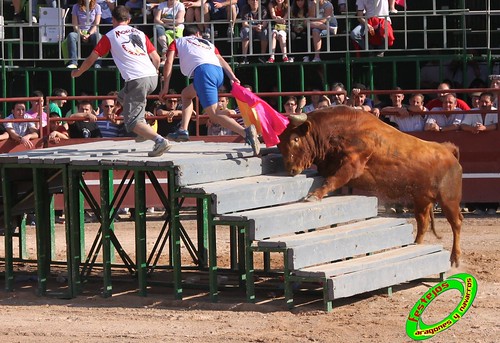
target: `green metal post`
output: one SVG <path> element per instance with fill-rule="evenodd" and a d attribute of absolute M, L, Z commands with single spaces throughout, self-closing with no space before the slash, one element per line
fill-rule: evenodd
<path fill-rule="evenodd" d="M 208 263 L 208 256 L 209 246 L 208 242 L 209 222 L 207 214 L 208 214 L 208 201 L 210 200 L 205 197 L 196 199 L 197 205 L 197 230 L 198 246 L 198 250 L 199 268 L 201 269 L 207 267 Z"/>
<path fill-rule="evenodd" d="M 278 92 L 282 92 L 282 79 L 281 70 L 281 66 L 277 64 L 276 66 L 277 70 L 277 85 L 278 89 L 277 90 Z M 277 104 L 280 111 L 284 112 L 284 110 L 282 108 L 282 96 L 278 97 L 278 101 Z"/>
<path fill-rule="evenodd" d="M 104 286 L 102 295 L 109 298 L 112 294 L 111 271 L 111 245 L 110 232 L 112 224 L 111 214 L 112 210 L 110 204 L 112 200 L 113 188 L 113 172 L 108 169 L 100 171 L 100 176 L 101 218 L 102 235 L 103 267 L 103 278 Z"/>
<path fill-rule="evenodd" d="M 179 219 L 180 215 L 180 211 L 177 193 L 178 191 L 177 187 L 175 184 L 175 173 L 173 169 L 168 169 L 168 189 L 171 213 L 170 220 L 170 235 L 171 258 L 173 269 L 174 299 L 182 299 L 182 285 L 180 243 L 180 224 Z"/>
<path fill-rule="evenodd" d="M 72 294 L 70 295 L 75 296 L 82 291 L 82 287 L 80 273 L 79 269 L 81 264 L 83 251 L 82 247 L 81 230 L 81 213 L 83 213 L 82 205 L 81 204 L 79 171 L 70 168 L 67 173 L 68 193 L 65 206 L 69 214 L 69 217 L 66 221 L 66 228 L 69 232 L 66 238 L 70 240 L 70 261 L 68 273 L 68 277 L 72 280 L 70 282 Z"/>
<path fill-rule="evenodd" d="M 134 170 L 135 182 L 134 192 L 135 196 L 135 215 L 136 257 L 136 271 L 138 282 L 139 295 L 143 296 L 147 296 L 147 269 L 146 246 L 146 198 L 145 194 L 146 190 L 145 181 L 145 171 Z"/>
<path fill-rule="evenodd" d="M 76 257 L 78 250 L 74 248 L 79 245 L 74 243 L 78 238 L 75 239 L 72 224 L 74 218 L 72 212 L 72 196 L 74 192 L 72 189 L 72 182 L 70 182 L 68 168 L 65 166 L 62 173 L 63 177 L 63 189 L 68 191 L 63 192 L 65 221 L 66 243 L 67 274 L 68 276 L 68 288 L 67 297 L 72 298 L 76 296 L 78 292 L 77 283 L 75 282 L 79 282 L 78 264 L 75 262 L 80 258 Z M 75 270 L 75 263 L 77 265 Z"/>
<path fill-rule="evenodd" d="M 50 249 L 51 241 L 49 236 L 50 234 L 50 218 L 49 214 L 50 210 L 50 202 L 47 183 L 45 182 L 46 176 L 43 169 L 33 168 L 33 179 L 36 222 L 36 240 L 37 254 L 38 294 L 41 295 L 45 295 L 47 288 L 47 280 L 50 270 L 51 254 Z"/>
<path fill-rule="evenodd" d="M 11 202 L 12 198 L 12 192 L 9 171 L 4 165 L 1 169 L 2 177 L 2 182 L 4 214 L 5 238 L 4 236 L 5 250 L 5 291 L 12 291 L 14 282 L 13 263 L 13 231 L 14 229 L 12 221 L 12 211 L 11 213 L 12 206 Z"/>
<path fill-rule="evenodd" d="M 217 263 L 217 250 L 216 229 L 216 225 L 214 224 L 213 217 L 211 213 L 211 207 L 208 203 L 208 207 L 209 227 L 208 239 L 209 251 L 209 290 L 211 301 L 216 302 L 218 299 L 217 271 L 218 270 Z"/>

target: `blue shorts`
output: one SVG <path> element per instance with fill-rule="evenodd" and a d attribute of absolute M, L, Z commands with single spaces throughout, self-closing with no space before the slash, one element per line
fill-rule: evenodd
<path fill-rule="evenodd" d="M 218 103 L 218 89 L 222 86 L 224 78 L 222 67 L 210 64 L 202 64 L 197 67 L 194 71 L 193 78 L 193 84 L 202 107 L 204 109 L 210 106 Z"/>

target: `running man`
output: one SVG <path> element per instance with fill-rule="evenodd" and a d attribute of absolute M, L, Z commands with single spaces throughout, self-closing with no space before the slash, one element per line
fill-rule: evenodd
<path fill-rule="evenodd" d="M 182 117 L 180 128 L 175 132 L 168 135 L 168 139 L 179 142 L 189 140 L 188 126 L 193 110 L 193 100 L 197 95 L 205 113 L 209 115 L 210 121 L 241 135 L 252 148 L 254 155 L 258 155 L 260 151 L 259 143 L 256 130 L 254 125 L 244 128 L 231 117 L 218 113 L 217 107 L 218 103 L 218 89 L 222 86 L 224 79 L 223 70 L 232 82 L 240 83 L 229 65 L 223 58 L 216 47 L 207 40 L 203 39 L 197 25 L 189 25 L 184 28 L 184 37 L 175 39 L 170 45 L 167 51 L 166 61 L 163 72 L 164 80 L 163 86 L 159 96 L 161 101 L 165 101 L 168 93 L 170 79 L 172 75 L 172 67 L 175 57 L 178 56 L 182 74 L 193 79 L 193 83 L 183 89 L 181 93 L 182 99 Z"/>
<path fill-rule="evenodd" d="M 78 77 L 91 67 L 98 58 L 104 56 L 111 51 L 115 63 L 120 71 L 122 77 L 125 81 L 124 87 L 118 94 L 117 99 L 123 109 L 121 113 L 124 118 L 124 122 L 127 132 L 133 132 L 140 136 L 155 142 L 154 149 L 147 154 L 151 157 L 160 156 L 171 148 L 168 140 L 157 134 L 146 122 L 145 117 L 146 97 L 156 89 L 158 82 L 158 70 L 160 62 L 160 57 L 152 44 L 142 31 L 129 26 L 131 17 L 128 9 L 124 6 L 116 6 L 112 12 L 113 29 L 103 36 L 92 52 L 79 68 L 72 71 L 71 76 Z"/>

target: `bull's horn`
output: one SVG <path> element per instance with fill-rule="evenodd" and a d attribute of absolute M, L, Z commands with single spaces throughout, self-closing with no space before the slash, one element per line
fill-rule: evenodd
<path fill-rule="evenodd" d="M 307 119 L 307 114 L 303 113 L 299 113 L 301 114 L 297 114 L 289 115 L 289 119 L 292 125 L 296 127 L 300 125 L 306 121 Z"/>

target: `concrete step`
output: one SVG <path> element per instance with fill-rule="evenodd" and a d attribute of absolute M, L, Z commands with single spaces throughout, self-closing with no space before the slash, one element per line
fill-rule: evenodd
<path fill-rule="evenodd" d="M 298 202 L 272 207 L 240 212 L 232 214 L 222 215 L 218 219 L 232 221 L 250 221 L 248 234 L 250 239 L 258 241 L 256 246 L 263 247 L 279 248 L 287 246 L 286 240 L 298 239 L 298 237 L 316 237 L 317 233 L 308 233 L 306 236 L 293 234 L 300 231 L 305 231 L 335 224 L 375 217 L 377 214 L 377 200 L 375 197 L 357 196 L 333 196 L 325 198 L 321 201 L 317 202 Z M 284 234 L 292 234 L 292 236 L 280 237 L 276 237 Z"/>

